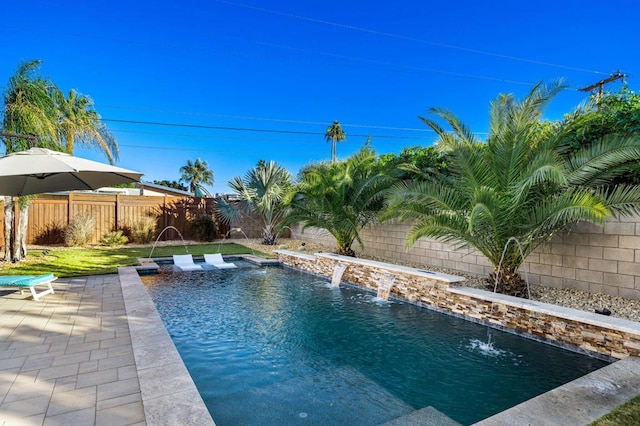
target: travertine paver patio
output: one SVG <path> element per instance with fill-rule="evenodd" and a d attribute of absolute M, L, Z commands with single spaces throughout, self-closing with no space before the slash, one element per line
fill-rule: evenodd
<path fill-rule="evenodd" d="M 59 279 L 54 286 L 57 293 L 45 297 L 39 302 L 10 291 L 3 291 L 0 300 L 0 425 L 118 425 L 145 424 L 145 416 L 121 286 L 117 275 Z"/>

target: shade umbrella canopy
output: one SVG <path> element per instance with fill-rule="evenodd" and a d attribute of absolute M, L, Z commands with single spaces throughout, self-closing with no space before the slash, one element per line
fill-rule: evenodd
<path fill-rule="evenodd" d="M 140 181 L 141 173 L 110 165 L 77 157 L 64 153 L 42 148 L 32 148 L 28 150 L 9 154 L 0 158 L 0 195 L 11 196 L 17 196 L 50 192 L 77 190 L 92 190 L 103 187 Z"/>

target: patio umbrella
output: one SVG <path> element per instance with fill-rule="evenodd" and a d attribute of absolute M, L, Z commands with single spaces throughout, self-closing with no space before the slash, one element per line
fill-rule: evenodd
<path fill-rule="evenodd" d="M 77 190 L 92 190 L 102 187 L 139 181 L 142 174 L 137 172 L 106 164 L 77 157 L 64 153 L 42 148 L 32 148 L 27 150 L 9 154 L 0 158 L 0 195 L 11 196 L 17 196 L 50 192 Z"/>

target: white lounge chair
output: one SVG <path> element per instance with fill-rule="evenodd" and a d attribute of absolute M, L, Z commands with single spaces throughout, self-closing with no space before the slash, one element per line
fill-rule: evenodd
<path fill-rule="evenodd" d="M 186 271 L 203 270 L 202 266 L 194 263 L 193 258 L 191 254 L 186 254 L 184 255 L 173 255 L 173 259 L 174 265 L 182 271 Z"/>
<path fill-rule="evenodd" d="M 223 269 L 238 268 L 235 264 L 231 262 L 225 262 L 220 253 L 214 254 L 204 254 L 204 260 L 206 264 L 211 265 L 219 269 Z"/>
<path fill-rule="evenodd" d="M 54 294 L 54 290 L 52 286 L 52 282 L 57 279 L 52 273 L 35 276 L 0 276 L 0 287 L 15 287 L 20 289 L 20 293 L 23 294 L 23 289 L 28 288 L 30 290 L 34 300 L 37 301 L 43 296 L 49 294 Z M 47 289 L 40 292 L 36 291 L 36 285 L 46 285 Z"/>

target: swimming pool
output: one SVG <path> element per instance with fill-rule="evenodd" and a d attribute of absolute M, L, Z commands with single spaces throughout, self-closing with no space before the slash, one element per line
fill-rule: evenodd
<path fill-rule="evenodd" d="M 486 327 L 397 301 L 383 302 L 375 300 L 370 293 L 348 286 L 330 288 L 326 280 L 290 269 L 258 268 L 239 262 L 239 270 L 169 273 L 143 278 L 163 320 L 217 425 L 252 424 L 379 424 L 426 407 L 432 407 L 459 422 L 467 424 L 477 421 L 603 366 L 605 362 L 494 330 L 488 332 Z"/>

